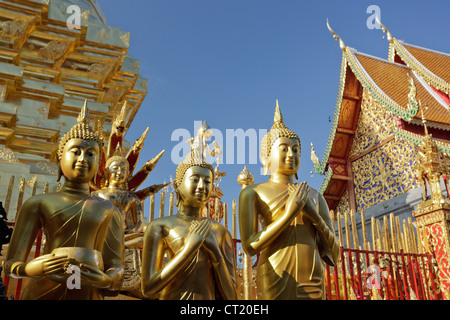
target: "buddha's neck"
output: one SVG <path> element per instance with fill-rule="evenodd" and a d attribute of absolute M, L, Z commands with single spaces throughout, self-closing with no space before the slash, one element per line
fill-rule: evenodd
<path fill-rule="evenodd" d="M 108 188 L 113 189 L 125 189 L 123 183 L 115 182 L 109 182 L 108 187 Z"/>
<path fill-rule="evenodd" d="M 183 205 L 181 205 L 180 212 L 180 214 L 193 218 L 201 218 L 202 216 L 202 211 L 203 207 L 200 208 L 198 207 Z"/>
<path fill-rule="evenodd" d="M 272 173 L 269 179 L 270 182 L 285 184 L 295 184 L 295 175 L 288 175 L 281 173 L 275 172 L 277 173 Z"/>
<path fill-rule="evenodd" d="M 89 194 L 90 192 L 89 183 L 80 183 L 68 181 L 66 181 L 61 189 L 62 192 L 65 192 L 75 194 Z"/>

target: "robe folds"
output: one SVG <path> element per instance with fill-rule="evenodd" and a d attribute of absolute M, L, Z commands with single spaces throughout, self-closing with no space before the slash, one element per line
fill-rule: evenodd
<path fill-rule="evenodd" d="M 316 228 L 311 221 L 303 217 L 304 211 L 313 209 L 319 211 L 319 200 L 320 194 L 310 187 L 309 199 L 302 212 L 265 248 L 261 252 L 258 264 L 256 281 L 258 289 L 258 298 L 268 300 L 325 299 L 323 265 L 322 258 L 327 257 L 328 250 L 322 250 L 321 242 Z M 284 213 L 286 202 L 289 196 L 287 187 L 281 190 L 267 201 L 262 200 L 263 196 L 258 198 L 258 208 L 260 222 L 263 227 L 271 223 Z M 331 246 L 336 246 L 334 239 L 330 234 Z M 321 216 L 327 222 L 331 221 L 328 216 Z M 261 189 L 265 189 L 269 186 L 261 184 Z M 257 192 L 260 187 L 256 187 Z"/>

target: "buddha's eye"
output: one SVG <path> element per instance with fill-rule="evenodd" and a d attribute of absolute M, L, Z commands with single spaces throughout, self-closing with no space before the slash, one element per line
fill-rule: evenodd
<path fill-rule="evenodd" d="M 80 155 L 81 153 L 81 152 L 80 148 L 76 147 L 75 148 L 71 148 L 70 151 L 71 152 L 75 154 L 76 155 Z"/>

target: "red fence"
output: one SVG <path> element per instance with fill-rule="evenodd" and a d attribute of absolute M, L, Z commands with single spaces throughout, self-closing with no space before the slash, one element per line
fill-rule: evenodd
<path fill-rule="evenodd" d="M 334 267 L 326 266 L 326 287 L 328 300 L 441 300 L 442 296 L 440 292 L 436 274 L 437 269 L 434 258 L 430 253 L 422 254 L 406 253 L 402 250 L 398 253 L 341 248 L 340 247 L 340 262 Z"/>

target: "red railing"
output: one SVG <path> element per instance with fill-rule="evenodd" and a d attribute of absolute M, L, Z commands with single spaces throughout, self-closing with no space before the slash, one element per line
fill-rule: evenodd
<path fill-rule="evenodd" d="M 431 253 L 424 254 L 406 253 L 402 250 L 398 253 L 352 249 L 340 247 L 340 262 L 334 267 L 326 266 L 326 281 L 327 299 L 332 300 L 416 300 L 441 300 L 442 296 L 437 282 L 435 261 Z"/>

